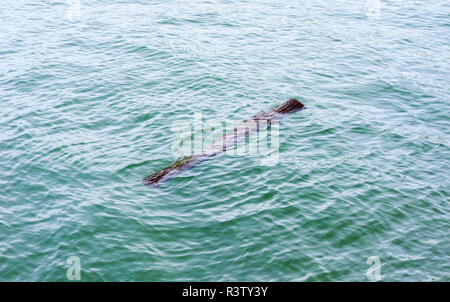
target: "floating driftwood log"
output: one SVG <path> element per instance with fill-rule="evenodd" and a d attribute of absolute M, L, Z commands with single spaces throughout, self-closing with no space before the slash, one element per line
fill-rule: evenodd
<path fill-rule="evenodd" d="M 233 147 L 238 142 L 244 140 L 246 136 L 253 132 L 259 131 L 259 124 L 261 120 L 269 124 L 273 120 L 278 120 L 282 118 L 286 115 L 295 112 L 304 108 L 304 105 L 296 99 L 290 99 L 284 103 L 266 112 L 262 112 L 253 116 L 238 127 L 234 128 L 233 133 L 226 133 L 219 142 L 204 150 L 201 154 L 197 154 L 183 157 L 179 159 L 171 165 L 155 173 L 154 173 L 142 180 L 143 184 L 156 187 L 157 186 L 185 170 L 189 169 L 214 156 L 225 151 L 229 148 Z"/>

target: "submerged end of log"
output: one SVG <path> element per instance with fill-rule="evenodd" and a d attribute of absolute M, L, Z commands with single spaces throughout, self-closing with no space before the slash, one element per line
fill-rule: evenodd
<path fill-rule="evenodd" d="M 165 181 L 171 178 L 176 175 L 182 171 L 190 168 L 209 158 L 214 156 L 216 154 L 202 154 L 198 155 L 186 156 L 179 159 L 170 166 L 159 171 L 143 179 L 142 182 L 145 185 L 157 187 L 158 186 Z"/>
<path fill-rule="evenodd" d="M 166 178 L 167 178 L 173 173 L 181 170 L 188 167 L 192 164 L 194 157 L 195 156 L 188 156 L 180 159 L 168 167 L 161 170 L 143 179 L 142 182 L 143 184 L 152 186 L 156 186 Z"/>

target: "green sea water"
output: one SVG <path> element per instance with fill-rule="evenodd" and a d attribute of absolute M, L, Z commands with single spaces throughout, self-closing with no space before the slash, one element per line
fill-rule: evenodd
<path fill-rule="evenodd" d="M 380 281 L 450 281 L 449 201 L 450 189 L 450 109 L 449 105 L 450 5 L 448 1 L 363 0 L 251 1 L 166 1 L 110 0 L 52 1 L 2 0 L 0 10 L 0 281 L 68 281 L 69 257 L 80 259 L 80 281 L 369 281 L 367 272 L 378 262 Z M 172 128 L 173 123 L 192 120 L 196 111 L 209 121 L 244 120 L 258 112 L 272 108 L 292 97 L 301 100 L 307 108 L 279 122 L 279 161 L 273 166 L 262 165 L 258 157 L 221 154 L 153 189 L 139 182 L 146 176 L 173 163 L 179 157 L 170 148 L 179 135 Z"/>

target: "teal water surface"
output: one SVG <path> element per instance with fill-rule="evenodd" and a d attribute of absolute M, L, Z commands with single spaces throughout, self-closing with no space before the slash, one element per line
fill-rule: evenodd
<path fill-rule="evenodd" d="M 0 2 L 0 183 L 2 191 L 0 206 L 0 281 L 68 281 L 69 257 L 78 256 L 82 281 L 368 281 L 367 272 L 379 259 L 381 281 L 450 281 L 449 202 L 450 175 L 449 116 L 450 3 L 446 1 L 350 1 L 268 1 L 160 1 L 116 0 L 72 1 L 44 1 L 5 0 Z M 258 157 L 220 155 L 180 175 L 156 189 L 141 185 L 141 179 L 177 160 L 171 146 L 179 134 L 171 128 L 175 122 L 192 120 L 195 112 L 212 121 L 242 120 L 294 97 L 302 101 L 308 108 L 279 122 L 279 161 L 273 166 L 262 165 Z"/>

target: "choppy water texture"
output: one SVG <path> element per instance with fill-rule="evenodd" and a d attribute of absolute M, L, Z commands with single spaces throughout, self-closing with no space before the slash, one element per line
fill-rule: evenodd
<path fill-rule="evenodd" d="M 79 10 L 63 1 L 5 1 L 0 2 L 0 181 L 2 193 L 0 208 L 0 280 L 66 281 L 67 258 L 77 255 L 81 262 L 81 280 L 198 281 L 366 281 L 367 257 L 376 256 L 381 260 L 381 281 L 437 280 L 450 282 L 449 239 L 449 92 L 450 32 L 448 1 L 185 1 L 82 1 Z M 256 157 L 220 155 L 154 189 L 141 185 L 140 179 L 172 163 L 177 157 L 170 148 L 178 134 L 171 130 L 172 123 L 192 119 L 194 112 L 201 112 L 206 121 L 243 120 L 290 98 L 299 98 L 308 108 L 280 122 L 280 161 L 274 166 L 263 166 Z"/>

